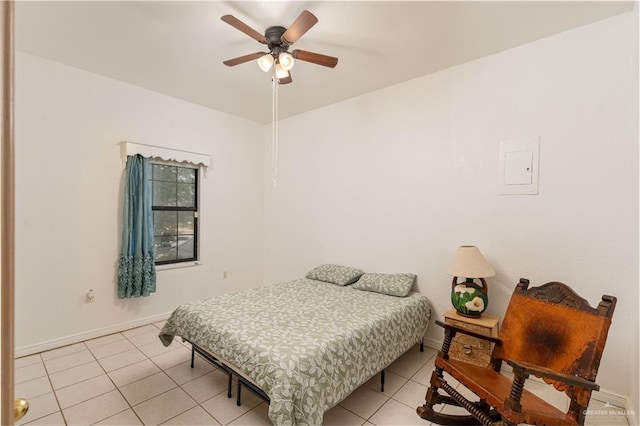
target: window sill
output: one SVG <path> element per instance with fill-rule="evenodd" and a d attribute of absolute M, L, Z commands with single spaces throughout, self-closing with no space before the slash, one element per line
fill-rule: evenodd
<path fill-rule="evenodd" d="M 203 263 L 200 261 L 194 261 L 192 262 L 184 262 L 172 264 L 158 265 L 156 267 L 156 271 L 161 271 L 175 269 L 190 268 L 188 267 L 201 266 Z"/>

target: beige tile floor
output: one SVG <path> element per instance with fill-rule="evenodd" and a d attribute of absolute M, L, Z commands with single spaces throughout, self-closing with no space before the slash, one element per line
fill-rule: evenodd
<path fill-rule="evenodd" d="M 18 424 L 55 425 L 270 425 L 267 404 L 247 390 L 242 393 L 242 406 L 236 406 L 235 398 L 227 398 L 227 375 L 197 356 L 195 368 L 190 368 L 190 347 L 176 339 L 168 348 L 162 345 L 157 336 L 163 323 L 156 323 L 49 351 L 16 359 L 16 397 L 28 398 L 30 411 Z M 424 402 L 424 396 L 433 365 L 435 350 L 427 348 L 421 353 L 416 345 L 386 369 L 385 393 L 379 391 L 379 375 L 365 383 L 339 404 L 324 415 L 325 425 L 430 425 L 416 416 L 415 408 Z M 625 416 L 588 417 L 587 424 L 628 425 Z M 605 404 L 592 399 L 592 408 L 599 409 Z M 560 396 L 556 401 L 560 407 L 567 402 Z"/>

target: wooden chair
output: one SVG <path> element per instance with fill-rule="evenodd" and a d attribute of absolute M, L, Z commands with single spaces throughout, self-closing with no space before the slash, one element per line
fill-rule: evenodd
<path fill-rule="evenodd" d="M 424 405 L 417 408 L 418 415 L 422 418 L 438 424 L 455 425 L 483 424 L 488 425 L 513 425 L 522 423 L 540 425 L 583 425 L 592 391 L 600 389 L 595 380 L 616 303 L 616 297 L 604 295 L 596 309 L 565 284 L 554 282 L 531 288 L 527 279 L 521 279 L 512 296 L 497 338 L 485 336 L 437 321 L 446 330 L 442 348 L 435 358 L 435 370 L 432 374 Z M 448 353 L 451 342 L 456 333 L 462 333 L 494 343 L 490 364 L 484 367 L 450 359 Z M 565 392 L 570 400 L 568 409 L 565 413 L 524 388 L 525 381 L 531 375 L 537 376 L 559 391 Z M 444 378 L 446 372 L 477 396 L 478 401 L 472 402 L 451 386 Z M 470 415 L 449 415 L 434 411 L 435 404 L 450 404 L 463 407 Z M 513 368 L 513 376 L 502 374 L 501 368 L 504 361 Z"/>

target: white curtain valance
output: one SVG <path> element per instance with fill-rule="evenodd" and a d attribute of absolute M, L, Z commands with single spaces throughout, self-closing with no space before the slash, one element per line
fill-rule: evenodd
<path fill-rule="evenodd" d="M 154 158 L 167 161 L 184 162 L 203 167 L 205 175 L 211 163 L 211 155 L 189 151 L 176 149 L 125 140 L 120 142 L 121 151 L 121 155 L 123 163 L 123 168 L 126 167 L 127 156 L 131 156 L 139 154 L 147 158 Z"/>

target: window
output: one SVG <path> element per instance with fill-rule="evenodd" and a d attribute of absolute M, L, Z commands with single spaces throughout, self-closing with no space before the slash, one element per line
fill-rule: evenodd
<path fill-rule="evenodd" d="M 193 261 L 198 260 L 198 168 L 185 167 L 162 163 L 152 163 L 150 176 L 152 187 L 152 206 L 154 225 L 154 237 L 155 259 L 156 265 L 160 265 Z"/>

